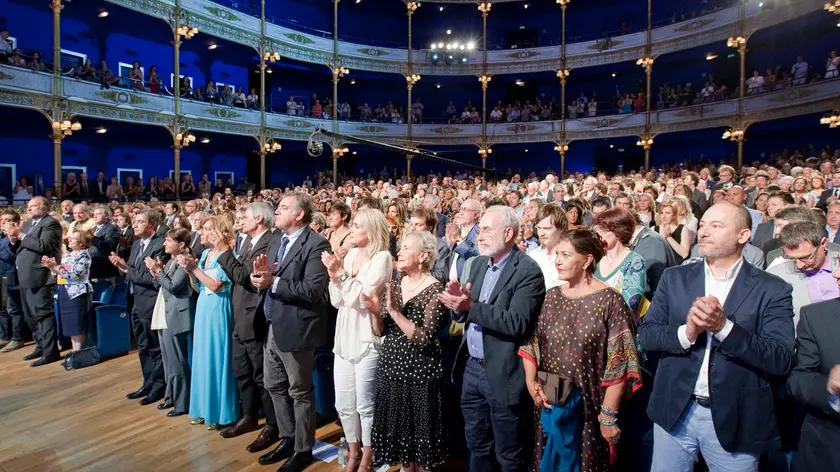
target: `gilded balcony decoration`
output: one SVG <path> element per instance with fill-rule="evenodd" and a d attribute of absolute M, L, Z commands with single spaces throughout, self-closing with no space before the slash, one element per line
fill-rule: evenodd
<path fill-rule="evenodd" d="M 506 55 L 506 57 L 514 59 L 520 59 L 520 60 L 533 58 L 542 54 L 540 52 L 531 50 L 527 51 L 520 51 L 511 53 Z"/>
<path fill-rule="evenodd" d="M 817 93 L 815 89 L 804 88 L 806 89 L 791 89 L 786 92 L 788 93 L 781 94 L 773 97 L 771 101 L 775 103 L 794 102 L 801 99 L 807 98 Z"/>
<path fill-rule="evenodd" d="M 363 54 L 368 56 L 375 57 L 385 56 L 390 54 L 389 52 L 381 49 L 371 48 L 364 48 L 356 50 Z"/>
<path fill-rule="evenodd" d="M 606 38 L 597 41 L 593 44 L 588 46 L 588 49 L 595 50 L 602 52 L 611 49 L 620 45 L 624 43 L 624 41 L 617 40 L 610 38 Z"/>
<path fill-rule="evenodd" d="M 516 133 L 528 132 L 533 131 L 537 129 L 537 125 L 529 124 L 517 124 L 510 126 L 506 127 L 506 130 Z"/>
<path fill-rule="evenodd" d="M 674 112 L 674 116 L 684 118 L 698 117 L 714 112 L 714 107 L 707 106 L 699 106 L 686 108 L 675 113 Z"/>
<path fill-rule="evenodd" d="M 840 109 L 835 109 L 831 112 L 826 114 L 820 119 L 820 125 L 827 125 L 831 128 L 837 128 L 840 124 Z"/>
<path fill-rule="evenodd" d="M 10 80 L 14 79 L 14 76 L 9 74 L 7 74 L 2 71 L 0 71 L 0 80 Z"/>
<path fill-rule="evenodd" d="M 314 127 L 312 123 L 305 120 L 289 119 L 282 122 L 287 126 L 297 128 L 309 128 Z"/>
<path fill-rule="evenodd" d="M 224 108 L 208 108 L 203 111 L 215 117 L 222 119 L 232 119 L 237 118 L 241 116 L 241 114 L 235 111 Z"/>
<path fill-rule="evenodd" d="M 124 91 L 116 90 L 112 90 L 108 91 L 100 91 L 95 94 L 105 99 L 122 105 L 124 104 L 133 105 L 150 103 L 148 99 Z"/>
<path fill-rule="evenodd" d="M 365 125 L 357 128 L 359 131 L 369 133 L 380 133 L 388 130 L 388 128 L 384 126 L 374 125 Z"/>
<path fill-rule="evenodd" d="M 221 20 L 226 21 L 238 22 L 242 20 L 235 14 L 224 9 L 212 6 L 205 5 L 204 9 Z"/>
<path fill-rule="evenodd" d="M 431 131 L 437 134 L 441 134 L 445 135 L 461 133 L 464 129 L 452 126 L 445 126 L 443 127 L 439 127 L 431 129 Z"/>
<path fill-rule="evenodd" d="M 284 33 L 283 36 L 294 42 L 305 45 L 314 43 L 314 41 L 307 37 L 300 34 L 294 33 Z"/>
<path fill-rule="evenodd" d="M 674 29 L 675 32 L 683 32 L 696 31 L 701 29 L 715 22 L 715 19 L 711 18 L 701 18 L 680 26 Z"/>
<path fill-rule="evenodd" d="M 621 123 L 625 119 L 604 118 L 593 120 L 580 120 L 584 125 L 593 128 L 603 128 L 615 126 L 617 124 Z"/>

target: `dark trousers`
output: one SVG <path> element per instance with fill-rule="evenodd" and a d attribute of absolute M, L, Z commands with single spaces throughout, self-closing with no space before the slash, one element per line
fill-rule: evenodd
<path fill-rule="evenodd" d="M 503 472 L 528 471 L 530 452 L 525 446 L 526 428 L 529 423 L 525 417 L 532 415 L 533 407 L 524 402 L 514 405 L 505 405 L 495 400 L 484 368 L 476 359 L 468 358 L 463 377 L 461 404 L 465 425 L 465 436 L 470 455 L 470 472 L 487 472 L 495 469 L 493 451 L 495 445 L 495 459 Z"/>
<path fill-rule="evenodd" d="M 157 330 L 161 351 L 166 385 L 165 400 L 173 403 L 175 412 L 188 413 L 189 409 L 190 388 L 191 382 L 191 369 L 188 361 L 189 351 L 189 338 L 191 332 L 174 334 L 168 329 Z"/>
<path fill-rule="evenodd" d="M 276 426 L 277 422 L 271 396 L 264 387 L 263 376 L 263 343 L 257 340 L 243 341 L 234 333 L 232 347 L 233 371 L 236 377 L 237 385 L 240 394 L 241 408 L 244 415 L 256 416 L 261 408 L 265 415 L 266 424 Z"/>
<path fill-rule="evenodd" d="M 162 354 L 159 338 L 157 334 L 151 329 L 151 318 L 145 318 L 138 315 L 136 308 L 131 312 L 132 329 L 137 345 L 138 354 L 144 379 L 143 388 L 147 390 L 149 397 L 156 397 L 163 398 L 165 393 L 165 375 L 163 367 Z"/>
<path fill-rule="evenodd" d="M 24 318 L 32 333 L 37 345 L 36 350 L 41 352 L 42 357 L 53 360 L 59 359 L 59 351 L 57 343 L 57 335 L 54 300 L 56 285 L 47 285 L 36 288 L 21 288 L 20 293 Z"/>
<path fill-rule="evenodd" d="M 23 317 L 22 304 L 20 290 L 16 289 L 11 289 L 6 292 L 5 306 L 0 305 L 0 339 L 22 341 L 21 324 Z"/>
<path fill-rule="evenodd" d="M 264 357 L 265 388 L 269 391 L 274 405 L 280 438 L 294 438 L 296 452 L 311 451 L 315 443 L 315 425 L 316 419 L 314 386 L 313 381 L 314 349 L 291 352 L 280 351 L 274 341 L 273 333 L 270 326 L 265 348 Z"/>

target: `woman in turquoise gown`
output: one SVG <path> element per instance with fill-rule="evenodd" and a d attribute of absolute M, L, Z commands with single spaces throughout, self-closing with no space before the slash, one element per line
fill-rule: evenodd
<path fill-rule="evenodd" d="M 199 295 L 197 303 L 193 337 L 192 370 L 189 416 L 193 424 L 206 423 L 211 431 L 238 420 L 238 393 L 233 372 L 231 347 L 233 320 L 231 297 L 231 282 L 218 262 L 218 256 L 231 249 L 234 238 L 231 223 L 224 216 L 213 216 L 205 222 L 200 233 L 201 243 L 210 247 L 202 255 L 197 265 L 191 257 L 179 256 L 179 262 L 194 277 Z"/>

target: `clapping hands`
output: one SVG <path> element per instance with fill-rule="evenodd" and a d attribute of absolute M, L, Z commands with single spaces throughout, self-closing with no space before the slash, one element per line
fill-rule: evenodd
<path fill-rule="evenodd" d="M 58 265 L 57 261 L 53 258 L 45 255 L 41 257 L 41 264 L 42 266 L 54 271 L 58 266 Z"/>
<path fill-rule="evenodd" d="M 721 331 L 725 325 L 727 318 L 720 303 L 716 297 L 711 296 L 709 297 L 698 297 L 689 310 L 686 323 L 686 335 L 690 341 L 694 342 L 701 332 L 706 330 L 712 333 L 717 333 Z"/>
<path fill-rule="evenodd" d="M 471 294 L 471 285 L 469 282 L 465 287 L 456 281 L 450 281 L 447 285 L 446 289 L 442 293 L 438 294 L 438 300 L 446 307 L 456 312 L 465 312 L 469 310 L 473 302 Z"/>
<path fill-rule="evenodd" d="M 267 262 L 267 255 L 263 254 L 257 256 L 253 262 L 253 269 L 250 278 L 252 285 L 257 289 L 263 290 L 269 288 L 273 282 L 273 276 Z"/>
<path fill-rule="evenodd" d="M 321 259 L 327 270 L 330 278 L 335 284 L 339 278 L 339 273 L 342 269 L 342 265 L 340 260 L 333 254 L 329 253 L 325 251 L 321 255 Z"/>
<path fill-rule="evenodd" d="M 149 270 L 153 276 L 162 270 L 163 265 L 159 258 L 146 257 L 144 260 L 145 265 Z"/>
<path fill-rule="evenodd" d="M 122 271 L 127 271 L 128 267 L 127 262 L 116 254 L 117 253 L 112 252 L 109 256 L 109 261 L 118 269 Z"/>
<path fill-rule="evenodd" d="M 192 272 L 197 269 L 197 263 L 195 257 L 188 255 L 182 255 L 184 254 L 176 256 L 177 263 L 188 273 Z"/>

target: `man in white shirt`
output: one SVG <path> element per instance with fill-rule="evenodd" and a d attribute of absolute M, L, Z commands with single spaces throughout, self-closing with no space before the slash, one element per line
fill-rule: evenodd
<path fill-rule="evenodd" d="M 759 93 L 764 84 L 764 78 L 756 69 L 751 78 L 747 79 L 746 83 L 748 88 L 748 93 L 751 94 Z"/>
<path fill-rule="evenodd" d="M 286 103 L 286 113 L 291 116 L 295 116 L 296 114 L 297 106 L 294 100 L 294 96 L 290 96 L 288 101 Z"/>
<path fill-rule="evenodd" d="M 4 29 L 0 29 L 0 56 L 7 56 L 12 54 L 13 49 L 11 44 L 8 39 L 9 35 L 8 30 Z"/>
<path fill-rule="evenodd" d="M 789 284 L 744 262 L 740 252 L 750 237 L 751 218 L 743 207 L 725 202 L 711 207 L 703 216 L 698 232 L 698 244 L 705 261 L 665 270 L 650 307 L 639 327 L 639 341 L 648 352 L 658 351 L 662 354 L 648 408 L 648 416 L 655 422 L 652 472 L 691 472 L 701 452 L 711 471 L 757 471 L 760 454 L 781 447 L 779 429 L 776 421 L 773 395 L 767 376 L 785 376 L 792 368 L 795 343 L 791 291 Z"/>

